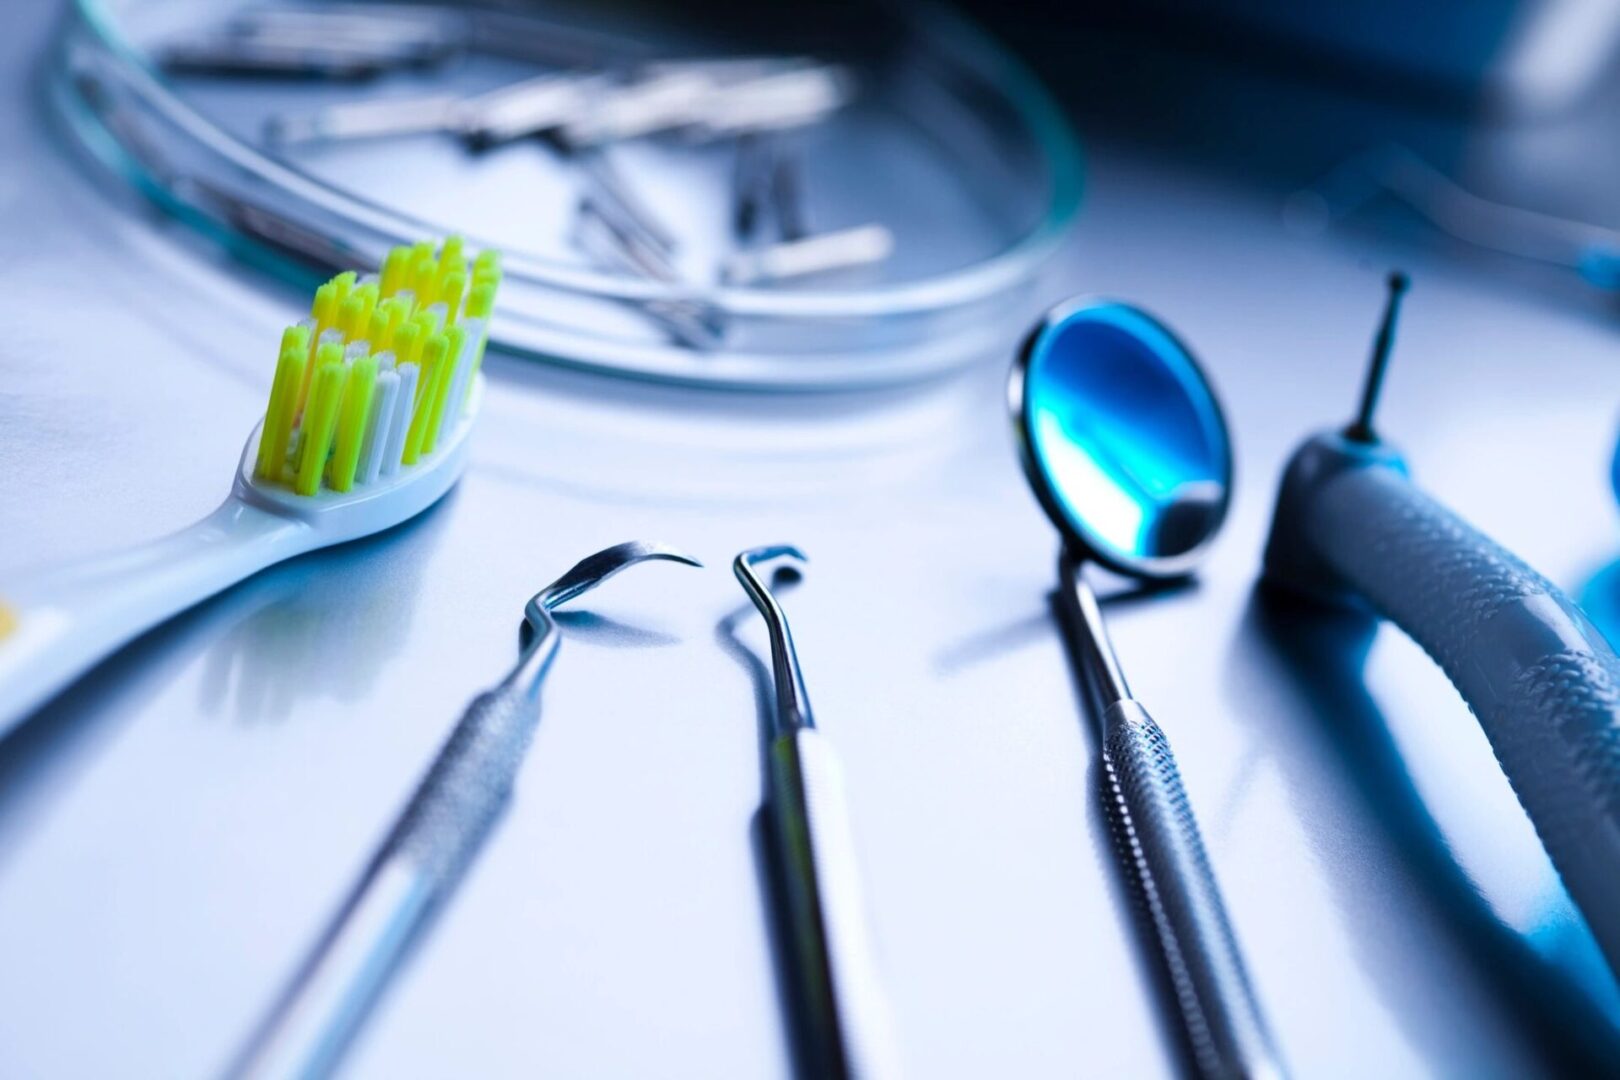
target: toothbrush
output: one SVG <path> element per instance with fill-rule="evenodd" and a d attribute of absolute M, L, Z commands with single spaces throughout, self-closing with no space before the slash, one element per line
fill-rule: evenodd
<path fill-rule="evenodd" d="M 390 250 L 379 275 L 340 274 L 316 290 L 311 316 L 284 331 L 265 417 L 248 438 L 228 499 L 211 515 L 180 532 L 139 546 L 0 583 L 0 736 L 96 663 L 133 637 L 269 566 L 311 550 L 355 539 L 401 523 L 435 503 L 456 481 L 466 465 L 468 435 L 479 406 L 488 324 L 501 275 L 498 253 L 484 250 L 469 265 L 459 238 L 451 237 L 437 252 L 427 243 Z"/>
<path fill-rule="evenodd" d="M 1356 420 L 1345 430 L 1319 433 L 1298 447 L 1284 474 L 1265 556 L 1266 579 L 1284 589 L 1386 616 L 1416 641 L 1442 668 L 1471 708 L 1550 857 L 1612 968 L 1620 972 L 1620 657 L 1588 619 L 1556 586 L 1410 482 L 1402 455 L 1378 437 L 1371 422 L 1392 341 L 1398 303 L 1408 281 L 1396 273 L 1389 280 L 1390 294 Z"/>

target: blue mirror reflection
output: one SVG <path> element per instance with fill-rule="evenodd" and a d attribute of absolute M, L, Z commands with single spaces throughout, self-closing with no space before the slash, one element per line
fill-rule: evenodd
<path fill-rule="evenodd" d="M 1230 445 L 1214 396 L 1187 350 L 1152 317 L 1121 303 L 1097 303 L 1072 310 L 1049 322 L 1032 343 L 1025 376 L 1025 422 L 1033 460 L 1070 531 L 1106 560 L 1129 565 L 1184 556 L 1201 546 L 1219 526 L 1225 513 L 1230 475 Z"/>

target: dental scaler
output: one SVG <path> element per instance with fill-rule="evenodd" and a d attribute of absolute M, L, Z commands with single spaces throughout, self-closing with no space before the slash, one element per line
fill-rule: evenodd
<path fill-rule="evenodd" d="M 1408 279 L 1398 272 L 1389 277 L 1389 299 L 1377 337 L 1358 415 L 1347 428 L 1315 434 L 1295 452 L 1282 479 L 1264 564 L 1267 582 L 1331 603 L 1368 610 L 1397 624 L 1440 665 L 1476 716 L 1561 877 L 1613 969 L 1620 971 L 1620 658 L 1590 621 L 1557 587 L 1412 483 L 1400 452 L 1380 439 L 1371 424 L 1393 340 L 1395 320 Z"/>

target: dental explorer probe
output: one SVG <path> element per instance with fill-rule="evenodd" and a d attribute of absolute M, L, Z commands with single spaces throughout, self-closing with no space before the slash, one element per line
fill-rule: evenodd
<path fill-rule="evenodd" d="M 852 836 L 843 793 L 841 767 L 830 743 L 815 727 L 790 630 L 779 603 L 754 568 L 777 561 L 776 579 L 795 580 L 800 572 L 779 560 L 808 561 L 794 546 L 780 545 L 744 550 L 734 561 L 735 575 L 766 621 L 769 634 L 776 705 L 768 758 L 771 821 L 787 910 L 790 959 L 797 985 L 815 1077 L 878 1079 L 900 1076 L 897 1051 L 890 1032 L 889 1010 L 872 957 Z"/>
<path fill-rule="evenodd" d="M 411 946 L 452 891 L 505 809 L 539 719 L 539 691 L 561 641 L 552 611 L 627 567 L 647 560 L 666 560 L 699 567 L 700 562 L 672 548 L 647 542 L 626 542 L 588 556 L 528 601 L 521 629 L 521 651 L 517 663 L 497 687 L 474 698 L 342 908 L 228 1075 L 234 1078 L 316 1078 L 330 1075 Z"/>

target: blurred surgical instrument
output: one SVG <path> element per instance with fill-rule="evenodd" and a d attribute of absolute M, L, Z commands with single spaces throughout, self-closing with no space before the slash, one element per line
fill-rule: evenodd
<path fill-rule="evenodd" d="M 1363 153 L 1338 166 L 1317 183 L 1289 197 L 1288 211 L 1296 221 L 1325 223 L 1345 217 L 1380 194 L 1389 193 L 1445 233 L 1468 244 L 1509 255 L 1573 269 L 1595 287 L 1620 291 L 1620 231 L 1486 199 L 1468 190 L 1404 146 L 1392 145 Z"/>
<path fill-rule="evenodd" d="M 276 115 L 266 121 L 266 137 L 274 143 L 287 144 L 320 141 L 338 141 L 432 133 L 451 134 L 479 147 L 499 145 L 556 128 L 589 109 L 592 96 L 605 82 L 605 76 L 546 74 L 471 97 L 443 95 L 349 102 L 332 105 L 309 115 Z"/>
<path fill-rule="evenodd" d="M 874 223 L 850 228 L 809 235 L 795 240 L 787 240 L 761 247 L 738 250 L 727 256 L 722 267 L 722 279 L 728 284 L 745 285 L 786 280 L 879 263 L 888 258 L 894 247 L 893 235 L 887 227 Z"/>

